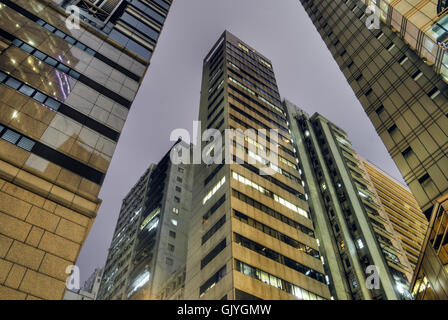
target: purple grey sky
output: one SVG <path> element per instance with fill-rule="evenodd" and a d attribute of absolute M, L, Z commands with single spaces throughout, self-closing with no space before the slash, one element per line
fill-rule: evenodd
<path fill-rule="evenodd" d="M 169 140 L 172 129 L 184 128 L 192 132 L 193 121 L 198 118 L 202 67 L 203 59 L 225 29 L 229 31 L 272 61 L 281 96 L 291 101 L 309 113 L 319 112 L 347 132 L 357 152 L 399 180 L 404 181 L 336 63 L 298 0 L 191 0 L 185 1 L 175 0 L 152 60 L 150 68 L 129 115 L 100 195 L 104 201 L 77 262 L 80 268 L 82 281 L 86 280 L 96 267 L 104 266 L 123 198 L 151 163 L 159 161 L 173 143 Z"/>

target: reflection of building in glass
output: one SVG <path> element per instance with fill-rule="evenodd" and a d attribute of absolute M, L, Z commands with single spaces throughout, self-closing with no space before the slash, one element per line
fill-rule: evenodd
<path fill-rule="evenodd" d="M 413 292 L 416 299 L 421 300 L 448 300 L 448 196 L 441 197 L 434 207 L 433 214 L 425 241 L 424 248 L 419 260 L 412 284 Z"/>
<path fill-rule="evenodd" d="M 66 17 L 54 1 L 20 0 L 16 1 L 0 0 L 0 273 L 8 276 L 0 283 L 0 299 L 62 299 L 65 291 L 66 266 L 74 264 L 94 220 L 101 202 L 98 195 L 130 108 L 149 65 L 149 55 L 139 55 L 139 51 L 130 45 L 120 45 L 105 33 L 82 22 L 79 29 L 69 29 L 66 25 Z M 146 2 L 155 6 L 162 0 Z M 169 8 L 169 2 L 162 2 Z"/>
<path fill-rule="evenodd" d="M 305 180 L 317 236 L 320 242 L 320 249 L 325 262 L 324 267 L 330 279 L 330 288 L 335 299 L 342 300 L 352 299 L 357 300 L 367 300 L 371 299 L 382 300 L 411 299 L 408 286 L 412 276 L 412 269 L 377 191 L 376 187 L 370 179 L 363 163 L 352 148 L 345 132 L 319 114 L 310 116 L 286 100 L 285 104 L 295 145 L 298 151 L 301 169 Z M 381 277 L 381 289 L 368 289 L 367 278 L 370 274 L 367 267 L 375 265 Z"/>

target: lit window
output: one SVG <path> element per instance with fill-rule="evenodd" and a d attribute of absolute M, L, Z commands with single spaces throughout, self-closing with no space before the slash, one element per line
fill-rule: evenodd
<path fill-rule="evenodd" d="M 179 213 L 179 209 L 177 208 L 173 208 L 172 210 L 174 214 L 178 215 Z"/>
<path fill-rule="evenodd" d="M 171 222 L 174 226 L 178 226 L 178 220 L 174 219 L 171 219 Z"/>
<path fill-rule="evenodd" d="M 363 249 L 364 247 L 364 245 L 362 239 L 359 239 L 358 238 L 357 243 L 359 249 Z"/>
<path fill-rule="evenodd" d="M 207 201 L 211 199 L 216 192 L 224 185 L 226 179 L 225 176 L 212 188 L 212 189 L 203 199 L 202 204 L 204 205 Z"/>

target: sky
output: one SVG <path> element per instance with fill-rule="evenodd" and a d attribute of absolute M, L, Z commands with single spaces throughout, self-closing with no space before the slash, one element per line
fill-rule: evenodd
<path fill-rule="evenodd" d="M 175 0 L 151 61 L 150 67 L 130 112 L 100 194 L 103 202 L 93 226 L 77 261 L 81 274 L 81 280 L 85 281 L 96 268 L 104 266 L 120 210 L 122 200 L 151 163 L 157 163 L 173 144 L 169 137 L 173 130 L 179 128 L 193 131 L 193 121 L 198 119 L 203 60 L 225 29 L 229 31 L 272 61 L 281 97 L 290 101 L 310 114 L 318 112 L 346 131 L 357 152 L 400 181 L 403 179 L 345 78 L 298 0 L 191 0 L 185 1 Z"/>

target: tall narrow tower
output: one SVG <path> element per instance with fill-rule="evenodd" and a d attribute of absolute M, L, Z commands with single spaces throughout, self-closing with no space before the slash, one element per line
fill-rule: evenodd
<path fill-rule="evenodd" d="M 283 110 L 271 62 L 242 41 L 225 31 L 204 60 L 199 120 L 202 125 L 201 134 L 208 129 L 215 129 L 223 133 L 225 129 L 266 129 L 266 133 L 258 136 L 258 140 L 246 135 L 242 141 L 233 141 L 230 147 L 234 159 L 240 162 L 231 164 L 202 164 L 196 167 L 192 215 L 189 236 L 185 292 L 185 299 L 331 299 L 325 275 L 303 184 L 298 169 L 298 161 L 292 145 L 285 114 Z M 271 146 L 267 153 L 278 158 L 278 164 L 267 161 L 251 150 L 254 144 L 259 150 L 269 145 L 266 141 L 273 142 L 274 137 L 270 129 L 278 130 L 278 152 Z M 276 173 L 272 175 L 260 175 L 260 167 L 269 166 Z M 234 152 L 237 147 L 242 148 L 244 155 Z"/>

